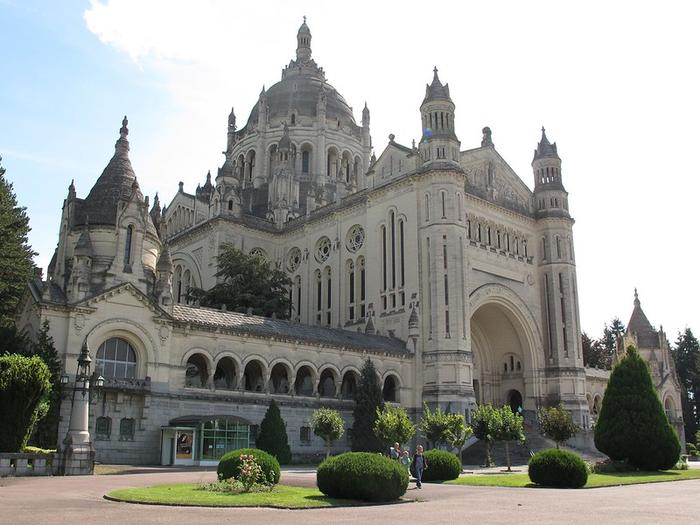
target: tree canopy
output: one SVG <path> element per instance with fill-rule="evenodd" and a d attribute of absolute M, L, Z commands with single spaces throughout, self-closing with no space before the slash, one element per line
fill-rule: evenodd
<path fill-rule="evenodd" d="M 578 426 L 574 423 L 570 412 L 565 410 L 560 403 L 558 406 L 541 408 L 538 412 L 538 417 L 541 433 L 547 437 L 555 441 L 557 448 L 558 448 L 574 435 L 579 430 Z"/>
<path fill-rule="evenodd" d="M 381 442 L 374 433 L 374 425 L 377 418 L 377 409 L 381 409 L 384 405 L 382 393 L 375 366 L 369 357 L 362 367 L 360 380 L 355 393 L 355 404 L 353 412 L 352 443 L 352 450 L 362 452 L 379 452 L 383 450 Z"/>
<path fill-rule="evenodd" d="M 424 433 L 427 439 L 435 447 L 440 447 L 446 445 L 460 451 L 466 440 L 472 433 L 472 428 L 466 425 L 463 415 L 444 411 L 438 406 L 435 410 L 431 411 L 429 407 L 424 403 L 423 416 L 419 425 L 419 429 Z"/>
<path fill-rule="evenodd" d="M 407 442 L 412 438 L 416 431 L 416 427 L 411 420 L 403 407 L 387 405 L 377 409 L 377 417 L 373 429 L 376 436 L 381 442 L 385 449 L 395 443 L 403 444 Z"/>
<path fill-rule="evenodd" d="M 0 350 L 13 352 L 12 347 L 19 343 L 15 335 L 15 315 L 20 300 L 33 273 L 33 264 L 32 259 L 35 254 L 28 243 L 29 219 L 26 213 L 26 208 L 18 206 L 17 200 L 13 190 L 13 186 L 5 177 L 6 170 L 0 165 Z"/>
<path fill-rule="evenodd" d="M 220 308 L 225 305 L 227 309 L 240 312 L 251 310 L 253 314 L 270 317 L 274 314 L 277 318 L 286 319 L 290 316 L 291 303 L 288 290 L 292 283 L 288 276 L 282 271 L 275 268 L 262 256 L 246 254 L 229 243 L 224 243 L 217 258 L 217 284 L 208 290 L 193 288 L 188 291 L 188 299 L 204 306 Z"/>
<path fill-rule="evenodd" d="M 679 334 L 672 351 L 678 376 L 683 388 L 682 397 L 682 405 L 686 439 L 690 440 L 700 428 L 700 344 L 689 327 Z"/>
<path fill-rule="evenodd" d="M 31 431 L 39 415 L 39 408 L 42 401 L 51 390 L 50 371 L 44 362 L 38 357 L 27 357 L 16 354 L 0 356 L 0 414 L 2 414 L 2 424 L 0 424 L 0 452 L 20 452 L 27 443 Z"/>
<path fill-rule="evenodd" d="M 613 370 L 605 392 L 599 417 L 596 424 L 594 437 L 596 448 L 614 460 L 626 460 L 637 468 L 645 470 L 664 470 L 673 467 L 679 458 L 680 450 L 680 442 L 667 417 L 654 387 L 647 363 L 641 357 L 634 346 L 629 346 L 625 355 Z"/>
<path fill-rule="evenodd" d="M 330 454 L 330 450 L 332 443 L 342 437 L 344 430 L 344 422 L 339 412 L 330 408 L 322 407 L 313 412 L 311 418 L 311 424 L 314 434 L 324 439 L 326 450 L 326 459 Z"/>

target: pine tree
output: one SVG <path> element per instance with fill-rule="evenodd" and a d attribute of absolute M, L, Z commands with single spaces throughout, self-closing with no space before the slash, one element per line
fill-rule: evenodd
<path fill-rule="evenodd" d="M 635 467 L 644 470 L 664 470 L 673 467 L 679 458 L 680 444 L 678 437 L 669 422 L 652 382 L 648 366 L 634 347 L 630 345 L 624 357 L 614 368 L 606 389 L 599 418 L 595 427 L 595 446 L 613 460 L 626 460 Z"/>
<path fill-rule="evenodd" d="M 51 390 L 44 401 L 48 404 L 46 415 L 36 424 L 30 441 L 38 447 L 52 449 L 56 447 L 58 440 L 58 428 L 60 417 L 60 407 L 62 396 L 62 386 L 60 380 L 62 370 L 61 361 L 55 348 L 54 342 L 49 332 L 50 328 L 49 321 L 45 319 L 37 336 L 37 340 L 29 345 L 29 355 L 39 356 L 47 366 L 51 375 L 50 379 L 52 386 Z"/>
<path fill-rule="evenodd" d="M 32 259 L 35 254 L 28 243 L 29 221 L 25 208 L 19 207 L 13 189 L 13 185 L 6 180 L 4 167 L 0 166 L 0 354 L 15 351 L 24 344 L 23 338 L 15 332 L 15 314 L 20 300 L 33 273 L 33 264 Z"/>
<path fill-rule="evenodd" d="M 285 319 L 289 317 L 291 304 L 288 290 L 292 283 L 286 273 L 278 269 L 263 257 L 244 253 L 229 243 L 224 243 L 217 258 L 218 269 L 216 275 L 218 284 L 207 290 L 193 288 L 188 291 L 188 299 L 204 306 L 220 308 L 224 305 L 232 311 L 245 312 L 250 309 L 254 315 L 269 316 Z"/>
<path fill-rule="evenodd" d="M 700 345 L 689 327 L 679 334 L 672 352 L 679 378 L 683 388 L 682 405 L 685 428 L 685 434 L 688 439 L 696 434 L 700 426 Z"/>
<path fill-rule="evenodd" d="M 256 447 L 276 457 L 280 464 L 289 464 L 291 461 L 291 451 L 288 442 L 288 438 L 285 423 L 281 416 L 279 408 L 274 400 L 272 400 L 260 425 L 260 429 L 256 442 Z"/>
<path fill-rule="evenodd" d="M 362 368 L 360 381 L 355 394 L 355 404 L 353 412 L 354 420 L 352 430 L 352 450 L 363 452 L 382 452 L 382 444 L 374 433 L 374 426 L 377 416 L 377 409 L 382 409 L 384 404 L 382 392 L 373 362 L 368 358 Z"/>

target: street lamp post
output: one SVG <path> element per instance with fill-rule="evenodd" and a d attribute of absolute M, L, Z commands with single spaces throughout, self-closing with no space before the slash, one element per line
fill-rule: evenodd
<path fill-rule="evenodd" d="M 72 395 L 69 429 L 63 441 L 62 460 L 62 474 L 67 475 L 92 474 L 94 470 L 94 462 L 95 452 L 90 438 L 89 427 L 89 411 L 91 387 L 91 361 L 87 338 L 83 342 L 77 362 L 78 362 Z M 96 387 L 101 387 L 105 380 L 101 376 L 94 381 Z M 68 380 L 67 376 L 63 376 L 61 380 L 62 384 L 67 384 Z"/>

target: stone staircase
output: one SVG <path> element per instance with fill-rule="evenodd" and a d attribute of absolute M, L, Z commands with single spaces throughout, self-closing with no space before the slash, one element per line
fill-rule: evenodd
<path fill-rule="evenodd" d="M 556 448 L 555 442 L 541 435 L 537 426 L 525 420 L 524 427 L 525 440 L 524 444 L 510 443 L 511 465 L 522 465 L 527 464 L 530 458 L 534 453 L 547 448 Z M 471 437 L 465 444 L 462 454 L 462 465 L 484 465 L 486 447 L 485 442 Z M 567 446 L 561 447 L 576 453 L 586 461 L 594 462 L 601 459 L 605 459 L 606 456 L 595 450 Z M 491 454 L 492 461 L 497 466 L 507 466 L 505 444 L 501 442 L 493 443 Z"/>

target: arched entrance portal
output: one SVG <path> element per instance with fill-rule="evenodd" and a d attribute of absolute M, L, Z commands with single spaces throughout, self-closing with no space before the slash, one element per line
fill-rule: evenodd
<path fill-rule="evenodd" d="M 519 413 L 522 411 L 522 407 L 523 401 L 521 393 L 517 390 L 509 390 L 507 397 L 507 402 L 514 413 Z"/>
<path fill-rule="evenodd" d="M 535 399 L 537 395 L 534 371 L 539 367 L 535 362 L 534 337 L 528 320 L 529 312 L 523 312 L 511 302 L 497 296 L 487 298 L 484 303 L 476 305 L 470 320 L 473 358 L 473 382 L 479 403 L 490 403 L 496 406 L 509 405 L 514 411 L 536 409 Z"/>

